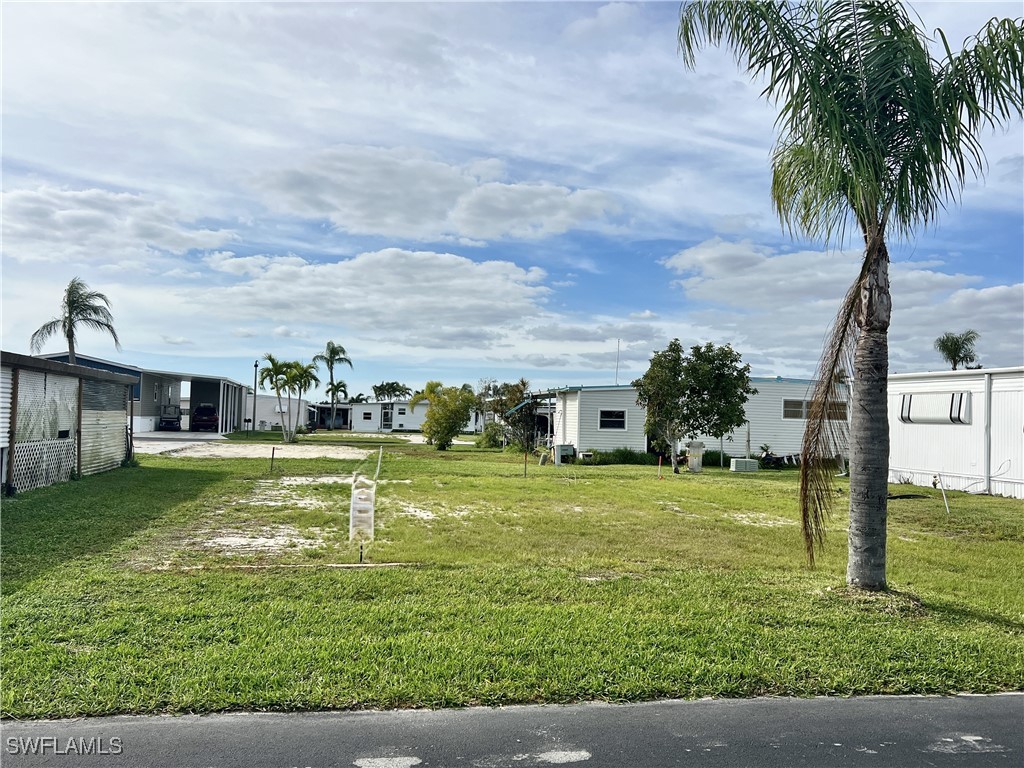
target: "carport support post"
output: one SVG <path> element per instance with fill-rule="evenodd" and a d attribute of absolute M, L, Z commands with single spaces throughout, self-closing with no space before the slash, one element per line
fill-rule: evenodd
<path fill-rule="evenodd" d="M 256 419 L 256 409 L 257 387 L 257 379 L 259 362 L 258 360 L 254 362 L 254 378 L 253 395 L 252 418 L 252 428 L 253 436 L 255 435 Z"/>
<path fill-rule="evenodd" d="M 76 473 L 79 478 L 82 474 L 82 450 L 83 446 L 82 429 L 82 422 L 84 379 L 80 377 L 78 381 L 79 385 L 78 391 L 76 437 Z"/>
<path fill-rule="evenodd" d="M 6 481 L 4 492 L 6 496 L 13 496 L 16 490 L 14 484 L 14 459 L 16 447 L 16 430 L 17 424 L 20 368 L 14 367 L 12 371 L 12 383 L 11 406 L 9 424 L 9 432 Z"/>

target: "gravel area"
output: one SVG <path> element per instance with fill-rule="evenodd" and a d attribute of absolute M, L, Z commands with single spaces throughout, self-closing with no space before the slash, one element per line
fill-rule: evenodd
<path fill-rule="evenodd" d="M 176 456 L 211 458 L 271 458 L 272 450 L 275 458 L 297 458 L 301 459 L 322 457 L 340 459 L 361 460 L 377 452 L 348 446 L 305 444 L 301 445 L 271 444 L 240 444 L 224 442 L 194 442 L 151 440 L 135 440 L 134 448 L 137 453 L 154 454 L 165 453 Z"/>

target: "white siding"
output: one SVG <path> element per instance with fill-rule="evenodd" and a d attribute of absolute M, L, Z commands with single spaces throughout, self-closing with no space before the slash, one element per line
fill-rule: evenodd
<path fill-rule="evenodd" d="M 269 430 L 274 426 L 282 426 L 286 415 L 278 411 L 278 401 L 276 395 L 270 394 L 261 394 L 256 397 L 256 421 L 255 430 Z M 301 415 L 298 424 L 306 424 L 307 401 L 293 397 L 291 402 L 292 415 L 298 407 Z M 253 419 L 253 395 L 246 393 L 242 413 L 242 418 Z M 188 407 L 190 411 L 192 407 L 199 405 L 200 401 L 193 402 L 187 398 L 182 401 L 183 408 Z M 286 412 L 289 408 L 288 397 L 282 396 L 281 405 Z M 183 420 L 183 429 L 188 429 L 187 420 Z M 294 414 L 289 418 L 294 424 Z"/>
<path fill-rule="evenodd" d="M 749 433 L 751 456 L 756 457 L 760 455 L 760 445 L 768 444 L 775 455 L 799 454 L 801 448 L 806 419 L 783 418 L 783 401 L 788 400 L 809 401 L 813 392 L 814 383 L 806 380 L 755 378 L 751 381 L 758 393 L 749 397 L 745 407 L 746 419 L 750 426 Z M 742 426 L 725 437 L 723 445 L 726 454 L 735 457 L 746 456 L 747 426 Z M 719 450 L 719 438 L 703 435 L 696 438 L 705 443 L 706 449 Z"/>
<path fill-rule="evenodd" d="M 556 402 L 554 436 L 554 444 L 573 445 L 579 449 L 579 391 L 564 391 L 557 393 Z"/>
<path fill-rule="evenodd" d="M 379 403 L 373 403 L 369 404 L 352 404 L 352 430 L 356 432 L 379 432 L 381 423 L 381 408 Z"/>
<path fill-rule="evenodd" d="M 931 485 L 935 476 L 940 476 L 946 489 L 980 492 L 986 491 L 986 468 L 991 474 L 990 490 L 996 494 L 1024 499 L 1024 368 L 895 375 L 889 378 L 888 399 L 890 430 L 890 482 L 911 482 L 920 486 Z M 903 395 L 950 394 L 969 391 L 971 400 L 969 424 L 904 423 L 899 419 Z M 991 403 L 986 402 L 986 376 L 991 377 Z M 986 416 L 990 412 L 992 436 L 986 436 Z M 990 467 L 986 467 L 986 445 L 990 446 Z"/>
<path fill-rule="evenodd" d="M 10 441 L 10 418 L 12 406 L 12 402 L 13 370 L 7 366 L 0 368 L 0 448 L 8 448 Z"/>
<path fill-rule="evenodd" d="M 646 451 L 647 443 L 644 426 L 646 417 L 645 409 L 636 404 L 636 391 L 631 387 L 610 389 L 584 389 L 579 392 L 579 439 L 577 449 L 583 451 L 594 450 L 607 451 L 619 448 L 628 448 L 638 451 Z M 601 410 L 625 411 L 626 421 L 626 429 L 601 429 L 600 424 L 600 414 Z"/>

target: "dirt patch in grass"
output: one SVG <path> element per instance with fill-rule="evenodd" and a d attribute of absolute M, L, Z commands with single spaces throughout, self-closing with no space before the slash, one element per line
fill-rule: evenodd
<path fill-rule="evenodd" d="M 758 512 L 748 512 L 746 513 L 735 513 L 727 516 L 731 519 L 742 524 L 760 527 L 772 527 L 796 525 L 797 522 Z"/>
<path fill-rule="evenodd" d="M 310 529 L 305 533 L 300 532 L 297 528 L 287 525 L 261 527 L 252 532 L 211 531 L 207 537 L 196 540 L 197 545 L 205 549 L 212 550 L 225 554 L 279 553 L 290 550 L 316 548 L 324 545 L 322 535 L 327 532 L 320 529 Z"/>
<path fill-rule="evenodd" d="M 362 460 L 370 456 L 373 451 L 353 447 L 325 444 L 320 445 L 310 444 L 295 445 L 289 444 L 274 445 L 270 444 L 243 444 L 224 442 L 210 442 L 199 444 L 191 444 L 181 448 L 165 452 L 166 455 L 197 458 L 270 458 L 273 451 L 275 459 L 293 459 L 330 458 L 348 460 Z"/>

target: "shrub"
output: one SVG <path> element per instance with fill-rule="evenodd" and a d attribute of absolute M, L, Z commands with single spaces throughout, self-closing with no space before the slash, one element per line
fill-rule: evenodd
<path fill-rule="evenodd" d="M 638 465 L 658 465 L 658 455 L 626 448 L 618 448 L 611 451 L 592 451 L 592 458 L 586 459 L 576 459 L 577 462 L 582 464 L 605 465 L 625 464 Z"/>
<path fill-rule="evenodd" d="M 476 437 L 476 447 L 481 448 L 501 448 L 504 444 L 504 430 L 501 424 L 494 422 L 490 422 L 484 426 L 483 431 Z"/>

